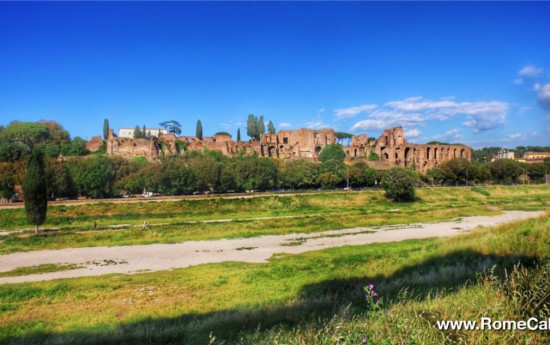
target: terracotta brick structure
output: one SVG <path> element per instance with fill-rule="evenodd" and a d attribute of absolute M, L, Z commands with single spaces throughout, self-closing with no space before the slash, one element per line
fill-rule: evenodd
<path fill-rule="evenodd" d="M 259 142 L 236 142 L 228 135 L 216 135 L 212 137 L 205 137 L 201 140 L 192 136 L 176 136 L 171 133 L 162 135 L 158 138 L 154 137 L 150 140 L 144 139 L 135 139 L 115 137 L 110 129 L 109 136 L 106 142 L 107 154 L 125 156 L 141 156 L 153 159 L 163 155 L 183 153 L 177 146 L 179 141 L 189 150 L 216 150 L 227 156 L 232 157 L 240 154 L 247 155 L 258 154 L 259 156 L 289 159 L 297 158 L 315 160 L 325 145 L 337 143 L 335 131 L 328 128 L 319 130 L 307 129 L 302 128 L 297 130 L 282 130 L 275 134 L 261 134 Z M 370 165 L 379 170 L 383 170 L 396 166 L 412 167 L 423 172 L 447 160 L 454 158 L 463 158 L 471 160 L 471 148 L 459 145 L 429 145 L 408 143 L 404 136 L 402 126 L 385 130 L 377 140 L 369 139 L 366 134 L 352 136 L 350 146 L 343 146 L 347 159 L 357 159 L 369 157 L 373 153 L 378 155 L 380 161 L 369 161 Z"/>

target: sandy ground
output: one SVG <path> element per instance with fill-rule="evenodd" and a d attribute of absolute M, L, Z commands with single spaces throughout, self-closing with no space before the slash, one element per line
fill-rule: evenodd
<path fill-rule="evenodd" d="M 364 227 L 306 234 L 271 235 L 251 238 L 227 239 L 204 241 L 191 241 L 175 244 L 160 244 L 129 246 L 76 248 L 57 250 L 46 250 L 0 255 L 0 272 L 6 272 L 21 267 L 26 267 L 44 264 L 76 264 L 84 267 L 80 269 L 32 275 L 0 278 L 0 284 L 39 281 L 87 276 L 96 276 L 114 273 L 127 274 L 167 270 L 195 265 L 228 261 L 238 261 L 259 263 L 264 262 L 277 253 L 297 254 L 309 251 L 349 245 L 362 245 L 372 243 L 389 242 L 436 237 L 447 237 L 470 231 L 479 226 L 491 226 L 540 216 L 544 212 L 507 211 L 500 215 L 467 217 L 447 222 L 419 224 L 398 225 L 383 227 Z"/>

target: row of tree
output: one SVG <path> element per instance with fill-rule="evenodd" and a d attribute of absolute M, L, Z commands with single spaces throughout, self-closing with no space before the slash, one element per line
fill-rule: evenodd
<path fill-rule="evenodd" d="M 329 159 L 319 163 L 303 160 L 292 160 L 284 161 L 275 159 L 255 157 L 241 157 L 229 158 L 216 151 L 208 151 L 202 152 L 192 151 L 184 156 L 164 156 L 157 162 L 149 162 L 143 158 L 129 159 L 99 155 L 72 158 L 65 162 L 59 162 L 54 159 L 47 159 L 45 165 L 45 174 L 49 198 L 73 198 L 79 195 L 94 198 L 100 198 L 118 196 L 125 193 L 140 194 L 145 191 L 158 192 L 167 195 L 189 194 L 198 191 L 215 191 L 220 192 L 258 190 L 269 190 L 273 188 L 298 189 L 322 188 L 327 189 L 338 187 L 370 187 L 379 183 L 384 175 L 360 161 L 348 166 L 338 159 Z M 550 160 L 545 164 L 523 165 L 515 161 L 503 159 L 488 164 L 472 163 L 464 159 L 458 158 L 446 162 L 422 175 L 413 171 L 417 178 L 425 184 L 438 185 L 474 184 L 491 182 L 508 184 L 525 178 L 535 182 L 542 182 L 546 173 L 550 172 Z M 2 198 L 9 198 L 13 195 L 15 185 L 23 184 L 27 162 L 19 162 L 0 164 L 0 193 Z"/>
<path fill-rule="evenodd" d="M 78 137 L 71 139 L 68 131 L 63 128 L 60 124 L 54 121 L 44 121 L 35 122 L 19 122 L 15 121 L 11 123 L 5 128 L 0 126 L 0 162 L 14 162 L 19 160 L 24 157 L 29 156 L 34 148 L 39 148 L 46 157 L 56 157 L 60 154 L 67 156 L 81 156 L 87 154 L 86 145 L 86 141 Z"/>

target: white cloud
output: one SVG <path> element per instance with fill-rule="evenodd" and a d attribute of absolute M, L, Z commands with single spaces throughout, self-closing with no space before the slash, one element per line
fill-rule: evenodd
<path fill-rule="evenodd" d="M 519 71 L 518 70 L 518 75 L 522 76 L 523 77 L 536 77 L 541 75 L 545 72 L 544 71 L 543 69 L 532 65 L 528 65 L 524 67 Z"/>
<path fill-rule="evenodd" d="M 424 100 L 420 97 L 413 97 L 415 98 L 410 98 L 400 101 L 396 101 L 385 103 L 388 107 L 403 111 L 412 111 L 416 112 L 420 111 L 437 110 L 442 110 L 452 108 L 457 104 L 452 100 L 446 100 L 436 101 Z"/>
<path fill-rule="evenodd" d="M 538 83 L 535 83 L 533 87 L 533 91 L 540 91 L 542 87 L 542 84 L 541 84 L 537 82 Z"/>
<path fill-rule="evenodd" d="M 547 84 L 543 86 L 542 86 L 538 95 L 538 102 L 541 107 L 545 110 L 550 111 L 550 83 Z"/>
<path fill-rule="evenodd" d="M 363 130 L 367 130 L 371 129 L 382 130 L 392 127 L 393 123 L 381 120 L 375 120 L 367 119 L 358 122 L 351 127 L 350 131 Z"/>
<path fill-rule="evenodd" d="M 292 126 L 290 123 L 286 122 L 281 122 L 279 125 L 279 127 L 284 128 L 288 128 Z"/>
<path fill-rule="evenodd" d="M 417 137 L 422 133 L 417 129 L 411 129 L 405 132 L 404 131 L 404 136 L 408 138 Z"/>
<path fill-rule="evenodd" d="M 328 125 L 323 123 L 320 121 L 314 121 L 310 122 L 306 122 L 306 127 L 312 129 L 317 129 L 326 128 L 330 127 Z"/>
<path fill-rule="evenodd" d="M 522 134 L 520 133 L 515 133 L 508 135 L 508 138 L 512 140 L 517 139 L 522 137 Z"/>
<path fill-rule="evenodd" d="M 326 110 L 324 108 L 320 108 L 319 110 L 318 108 L 318 113 L 322 113 Z"/>
<path fill-rule="evenodd" d="M 459 129 L 452 129 L 443 134 L 439 135 L 435 135 L 431 138 L 438 141 L 458 141 L 464 139 L 463 135 L 461 134 Z"/>
<path fill-rule="evenodd" d="M 518 85 L 522 85 L 524 81 L 523 80 L 522 78 L 518 78 L 514 80 L 513 83 Z"/>
<path fill-rule="evenodd" d="M 359 114 L 360 113 L 373 110 L 377 108 L 377 105 L 371 104 L 364 104 L 366 105 L 354 106 L 354 107 L 335 109 L 334 111 L 336 114 L 336 118 L 340 119 L 353 117 Z"/>
<path fill-rule="evenodd" d="M 415 97 L 397 101 L 388 102 L 384 106 L 369 113 L 365 119 L 356 123 L 351 127 L 350 131 L 373 129 L 383 129 L 401 125 L 405 127 L 414 127 L 423 124 L 428 121 L 442 121 L 459 115 L 463 115 L 467 116 L 467 120 L 462 125 L 472 128 L 476 132 L 486 131 L 497 127 L 504 124 L 508 111 L 508 104 L 503 102 L 494 101 L 488 102 L 458 102 L 451 99 L 446 99 L 435 101 L 428 100 L 421 97 Z"/>

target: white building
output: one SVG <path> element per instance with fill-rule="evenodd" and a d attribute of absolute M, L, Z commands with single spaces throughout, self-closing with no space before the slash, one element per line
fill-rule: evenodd
<path fill-rule="evenodd" d="M 493 158 L 491 161 L 494 161 L 500 159 L 510 159 L 514 160 L 515 158 L 515 153 L 504 148 L 502 148 Z"/>
<path fill-rule="evenodd" d="M 146 126 L 146 137 L 155 136 L 159 137 L 159 133 L 162 134 L 167 134 L 168 130 L 164 128 L 147 128 Z M 119 128 L 118 137 L 127 138 L 132 138 L 134 137 L 134 133 L 135 127 L 133 128 Z M 140 130 L 142 130 L 142 127 L 140 127 Z"/>

